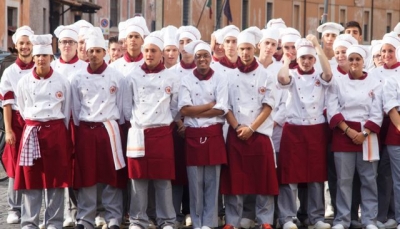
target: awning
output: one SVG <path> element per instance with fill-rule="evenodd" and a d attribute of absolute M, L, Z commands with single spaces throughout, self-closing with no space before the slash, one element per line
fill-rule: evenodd
<path fill-rule="evenodd" d="M 82 0 L 53 0 L 53 2 L 57 2 L 64 5 L 69 5 L 72 12 L 73 11 L 80 11 L 84 13 L 96 13 L 96 11 L 102 8 L 101 6 L 91 2 L 89 2 Z"/>

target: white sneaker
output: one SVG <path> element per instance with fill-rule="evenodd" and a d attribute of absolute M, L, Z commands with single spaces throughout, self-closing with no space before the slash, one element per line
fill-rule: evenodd
<path fill-rule="evenodd" d="M 39 229 L 45 229 L 45 223 L 44 222 L 39 225 Z"/>
<path fill-rule="evenodd" d="M 311 225 L 307 228 L 312 229 L 310 228 L 317 229 L 330 229 L 331 227 L 332 226 L 328 223 L 326 223 L 322 221 L 318 221 L 316 224 L 312 225 Z"/>
<path fill-rule="evenodd" d="M 190 215 L 191 214 L 187 214 L 186 216 L 185 214 L 185 226 L 191 226 L 192 225 L 192 221 Z"/>
<path fill-rule="evenodd" d="M 63 227 L 73 227 L 75 226 L 75 222 L 71 217 L 67 217 L 64 221 L 63 223 Z"/>
<path fill-rule="evenodd" d="M 400 229 L 400 223 L 397 227 L 397 229 Z"/>
<path fill-rule="evenodd" d="M 388 219 L 387 222 L 384 223 L 385 228 L 389 229 L 396 228 L 397 226 L 397 222 L 393 219 Z"/>
<path fill-rule="evenodd" d="M 140 226 L 136 225 L 133 225 L 129 226 L 129 229 L 142 229 Z"/>
<path fill-rule="evenodd" d="M 386 228 L 384 224 L 382 222 L 378 221 L 377 220 L 376 225 L 379 229 L 385 229 Z"/>
<path fill-rule="evenodd" d="M 170 225 L 167 225 L 162 228 L 163 229 L 172 229 L 174 228 Z"/>
<path fill-rule="evenodd" d="M 283 229 L 298 229 L 297 225 L 291 221 L 286 222 L 283 226 Z"/>
<path fill-rule="evenodd" d="M 325 213 L 325 218 L 330 218 L 330 219 L 334 217 L 334 213 L 333 208 L 331 204 L 329 204 L 326 206 Z"/>
<path fill-rule="evenodd" d="M 7 224 L 19 224 L 20 222 L 20 217 L 18 213 L 16 212 L 10 212 L 7 217 Z"/>
<path fill-rule="evenodd" d="M 246 229 L 253 228 L 255 227 L 255 223 L 254 220 L 253 220 L 246 218 L 242 218 L 240 221 L 240 227 Z"/>
<path fill-rule="evenodd" d="M 105 225 L 106 223 L 105 219 L 101 216 L 96 216 L 95 219 L 95 223 L 96 227 L 99 227 Z"/>
<path fill-rule="evenodd" d="M 108 225 L 106 224 L 105 223 L 102 227 L 102 229 L 108 229 Z"/>
<path fill-rule="evenodd" d="M 333 226 L 332 229 L 345 229 L 343 225 L 341 224 L 337 224 Z"/>
<path fill-rule="evenodd" d="M 206 226 L 202 226 L 201 229 L 212 229 L 210 227 Z"/>
<path fill-rule="evenodd" d="M 366 226 L 365 229 L 378 229 L 378 227 L 377 226 L 373 224 L 370 224 Z"/>

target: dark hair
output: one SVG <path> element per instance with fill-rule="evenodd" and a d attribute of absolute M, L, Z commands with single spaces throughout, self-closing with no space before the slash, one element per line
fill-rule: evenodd
<path fill-rule="evenodd" d="M 360 25 L 357 21 L 350 21 L 345 24 L 345 29 L 347 29 L 351 27 L 355 27 L 358 28 L 360 35 L 362 35 L 362 29 Z"/>
<path fill-rule="evenodd" d="M 119 43 L 118 38 L 117 36 L 114 36 L 109 38 L 109 42 L 108 47 L 112 46 L 110 45 L 114 43 Z"/>

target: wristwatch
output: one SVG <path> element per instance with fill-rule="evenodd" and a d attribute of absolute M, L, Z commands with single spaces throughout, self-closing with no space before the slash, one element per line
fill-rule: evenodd
<path fill-rule="evenodd" d="M 368 137 L 369 133 L 368 133 L 364 130 L 363 129 L 362 134 L 365 136 L 363 137 Z"/>

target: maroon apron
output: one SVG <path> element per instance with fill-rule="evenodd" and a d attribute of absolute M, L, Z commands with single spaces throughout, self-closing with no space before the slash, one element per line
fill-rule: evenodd
<path fill-rule="evenodd" d="M 38 134 L 38 138 L 40 149 L 40 153 L 41 157 L 33 161 L 34 165 L 32 166 L 19 166 L 20 154 L 22 147 L 22 138 L 19 149 L 14 188 L 18 190 L 23 189 L 39 189 L 62 188 L 69 187 L 72 183 L 72 151 L 70 135 L 69 135 L 63 119 L 44 122 L 26 120 L 26 125 L 30 125 L 39 126 Z M 26 127 L 25 125 L 24 132 Z"/>
<path fill-rule="evenodd" d="M 216 124 L 208 127 L 201 128 L 197 128 L 187 127 L 185 132 L 186 148 L 186 166 L 198 166 L 213 165 L 226 164 L 227 160 L 226 151 L 222 128 L 223 124 Z"/>
<path fill-rule="evenodd" d="M 102 122 L 85 122 L 81 121 L 79 127 L 76 127 L 76 137 L 74 179 L 74 183 L 73 187 L 76 189 L 86 187 L 90 187 L 98 183 L 102 183 L 121 189 L 125 188 L 127 184 L 127 167 L 117 170 L 115 169 L 114 160 L 109 136 L 107 130 Z"/>
<path fill-rule="evenodd" d="M 128 171 L 130 179 L 164 179 L 171 180 L 175 178 L 174 151 L 172 132 L 172 126 L 166 126 L 162 127 L 144 129 L 145 153 L 145 157 L 132 158 L 128 158 Z"/>
<path fill-rule="evenodd" d="M 14 145 L 11 145 L 6 143 L 4 149 L 2 157 L 2 160 L 6 169 L 6 170 L 8 177 L 15 178 L 15 170 L 17 166 L 18 156 L 18 151 L 20 143 L 21 142 L 23 129 L 25 125 L 25 122 L 18 111 L 12 110 L 12 120 L 11 125 L 15 136 L 15 140 L 16 140 Z"/>
<path fill-rule="evenodd" d="M 297 125 L 285 123 L 283 129 L 278 162 L 278 175 L 279 181 L 283 184 L 298 183 L 323 182 L 327 180 L 327 150 L 328 134 L 329 132 L 327 123 L 312 125 Z"/>
<path fill-rule="evenodd" d="M 253 134 L 248 140 L 244 141 L 238 138 L 235 130 L 231 126 L 228 131 L 227 140 L 228 165 L 223 165 L 221 171 L 221 193 L 229 195 L 255 194 L 266 195 L 278 195 L 279 190 L 274 158 L 274 153 L 270 138 L 268 136 L 255 132 Z"/>

